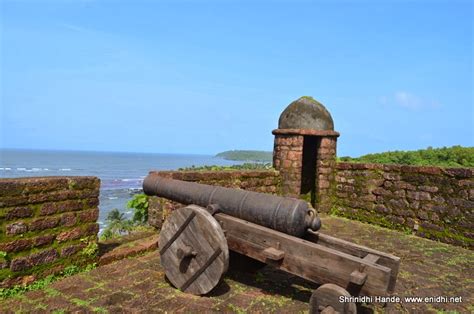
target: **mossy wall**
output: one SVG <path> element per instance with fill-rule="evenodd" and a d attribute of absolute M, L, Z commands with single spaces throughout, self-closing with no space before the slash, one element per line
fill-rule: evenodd
<path fill-rule="evenodd" d="M 99 210 L 99 192 L 100 180 L 95 177 L 39 177 L 35 178 L 12 178 L 0 179 L 0 287 L 9 287 L 17 284 L 28 283 L 42 277 L 59 272 L 69 265 L 82 265 L 93 262 L 95 258 L 90 249 L 97 243 L 97 235 L 99 228 L 97 221 Z"/>
<path fill-rule="evenodd" d="M 380 225 L 448 243 L 474 248 L 474 168 L 448 168 L 392 165 L 348 163 L 337 163 L 335 171 L 335 184 L 336 188 L 332 193 L 332 213 L 338 215 Z"/>
<path fill-rule="evenodd" d="M 246 170 L 232 171 L 224 170 L 222 171 L 159 171 L 153 172 L 165 177 L 180 180 L 220 186 L 274 194 L 280 194 L 280 175 L 278 171 L 270 170 Z M 183 205 L 168 200 L 163 198 L 154 197 L 150 197 L 149 204 L 149 224 L 157 228 L 161 228 L 162 223 L 170 211 Z"/>

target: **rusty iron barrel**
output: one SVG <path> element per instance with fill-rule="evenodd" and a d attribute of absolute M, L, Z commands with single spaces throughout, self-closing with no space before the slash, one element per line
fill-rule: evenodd
<path fill-rule="evenodd" d="M 306 202 L 298 199 L 242 190 L 202 184 L 165 178 L 153 173 L 147 176 L 143 183 L 143 187 L 144 193 L 150 196 L 156 196 L 165 198 L 185 205 L 193 204 L 208 208 L 216 207 L 220 212 L 251 222 L 294 236 L 302 237 L 308 228 L 314 231 L 319 229 L 321 225 L 320 219 L 317 216 L 315 210 L 308 206 Z"/>

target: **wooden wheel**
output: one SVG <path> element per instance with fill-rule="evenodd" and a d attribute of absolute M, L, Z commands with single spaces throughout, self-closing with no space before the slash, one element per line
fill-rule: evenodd
<path fill-rule="evenodd" d="M 356 304 L 353 302 L 340 302 L 339 297 L 342 296 L 350 297 L 351 296 L 348 291 L 341 287 L 337 285 L 333 284 L 324 284 L 315 290 L 312 295 L 310 299 L 310 313 L 330 313 L 353 314 L 357 313 Z"/>
<path fill-rule="evenodd" d="M 211 291 L 219 282 L 223 274 L 228 270 L 229 253 L 226 239 L 219 223 L 202 207 L 191 205 L 173 211 L 163 225 L 159 239 L 159 246 L 161 262 L 168 280 L 177 288 L 185 292 L 197 295 L 205 294 Z"/>

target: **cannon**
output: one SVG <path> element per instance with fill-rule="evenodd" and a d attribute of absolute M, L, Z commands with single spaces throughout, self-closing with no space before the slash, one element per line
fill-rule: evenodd
<path fill-rule="evenodd" d="M 398 257 L 320 233 L 321 222 L 315 211 L 304 201 L 292 198 L 164 178 L 152 172 L 144 180 L 143 189 L 146 195 L 162 197 L 186 205 L 172 212 L 163 224 L 159 239 L 159 251 L 162 265 L 169 281 L 177 288 L 184 292 L 200 295 L 209 293 L 219 282 L 229 266 L 229 250 L 238 253 L 321 285 L 313 293 L 310 300 L 310 313 L 327 312 L 356 313 L 356 304 L 351 297 L 362 296 L 384 296 L 394 292 L 400 261 Z M 343 299 L 350 301 L 339 302 Z"/>

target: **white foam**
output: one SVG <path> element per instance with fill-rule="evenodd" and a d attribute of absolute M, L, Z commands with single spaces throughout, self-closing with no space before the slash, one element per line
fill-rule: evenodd
<path fill-rule="evenodd" d="M 18 168 L 15 170 L 20 171 L 26 171 L 26 168 Z"/>
<path fill-rule="evenodd" d="M 11 171 L 11 168 L 5 168 L 5 171 Z"/>
<path fill-rule="evenodd" d="M 108 197 L 109 200 L 113 200 L 118 199 L 118 197 Z"/>
<path fill-rule="evenodd" d="M 63 168 L 59 169 L 59 171 L 71 171 L 71 169 L 69 168 Z"/>

